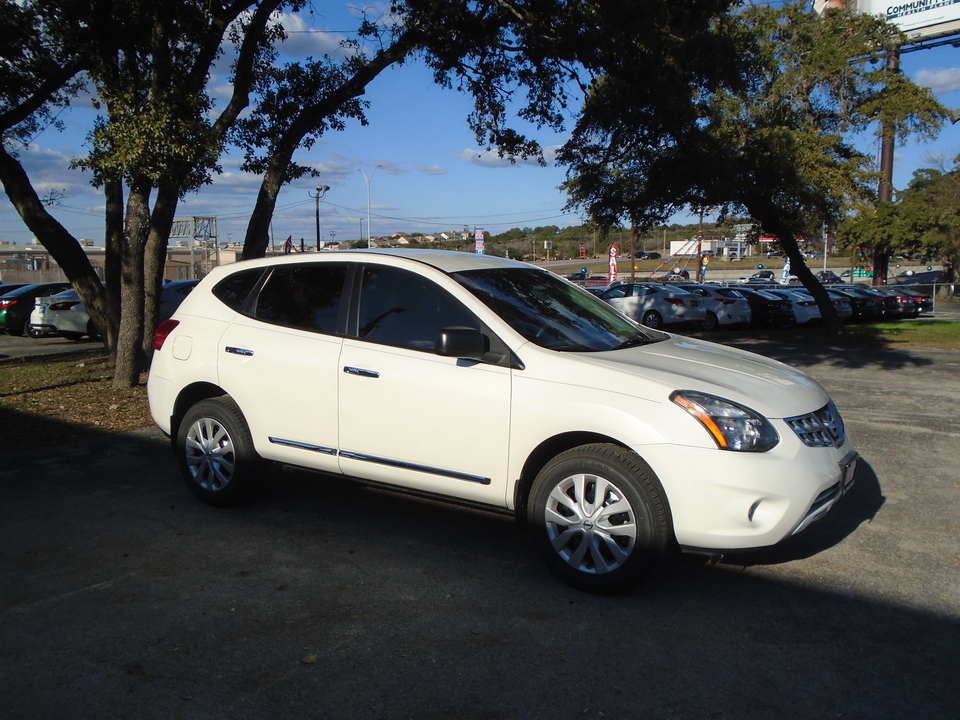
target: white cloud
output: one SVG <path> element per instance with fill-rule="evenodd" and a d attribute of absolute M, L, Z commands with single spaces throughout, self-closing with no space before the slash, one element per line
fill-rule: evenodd
<path fill-rule="evenodd" d="M 439 165 L 430 165 L 418 164 L 417 169 L 424 174 L 438 176 L 447 174 L 447 169 Z"/>
<path fill-rule="evenodd" d="M 917 72 L 914 81 L 918 84 L 929 88 L 935 93 L 942 93 L 960 90 L 960 68 L 946 68 L 938 70 L 930 70 L 924 69 Z"/>

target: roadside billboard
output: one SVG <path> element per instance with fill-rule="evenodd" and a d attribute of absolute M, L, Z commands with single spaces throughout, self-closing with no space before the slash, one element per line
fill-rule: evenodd
<path fill-rule="evenodd" d="M 960 33 L 960 0 L 814 0 L 814 10 L 820 14 L 829 9 L 847 7 L 855 11 L 883 17 L 896 26 L 912 41 L 941 36 Z"/>

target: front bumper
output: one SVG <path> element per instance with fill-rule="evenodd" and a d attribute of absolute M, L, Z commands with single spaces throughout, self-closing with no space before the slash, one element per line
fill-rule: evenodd
<path fill-rule="evenodd" d="M 848 439 L 839 447 L 814 448 L 803 446 L 796 438 L 781 431 L 782 443 L 768 453 L 740 453 L 707 448 L 684 448 L 681 454 L 675 446 L 663 445 L 635 447 L 635 451 L 649 463 L 660 479 L 668 498 L 677 543 L 685 550 L 725 551 L 742 550 L 772 546 L 801 531 L 826 514 L 851 487 L 855 479 L 858 456 Z"/>

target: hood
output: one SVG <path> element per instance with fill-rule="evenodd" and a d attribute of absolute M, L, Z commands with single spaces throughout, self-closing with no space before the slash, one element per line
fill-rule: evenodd
<path fill-rule="evenodd" d="M 625 392 L 648 397 L 643 387 L 644 381 L 660 383 L 668 394 L 674 389 L 698 390 L 741 403 L 771 418 L 789 417 L 818 409 L 827 403 L 829 398 L 825 390 L 814 380 L 801 371 L 775 360 L 752 353 L 708 342 L 683 337 L 671 336 L 663 341 L 639 347 L 581 356 L 584 360 L 599 367 L 637 377 L 638 384 L 633 392 L 628 378 L 623 378 L 618 386 Z"/>

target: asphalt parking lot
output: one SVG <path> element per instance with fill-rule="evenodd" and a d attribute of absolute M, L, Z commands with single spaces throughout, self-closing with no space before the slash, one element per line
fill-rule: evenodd
<path fill-rule="evenodd" d="M 854 489 L 828 517 L 776 550 L 726 558 L 714 566 L 689 557 L 672 560 L 654 580 L 631 595 L 606 599 L 585 595 L 560 585 L 541 564 L 527 539 L 505 517 L 392 494 L 298 471 L 276 471 L 271 487 L 257 503 L 235 510 L 216 510 L 196 502 L 181 482 L 166 442 L 156 430 L 114 436 L 92 433 L 82 442 L 62 447 L 55 423 L 29 447 L 3 449 L 0 506 L 0 716 L 7 718 L 600 718 L 960 718 L 956 681 L 960 640 L 960 434 L 956 402 L 960 394 L 960 353 L 939 351 L 833 352 L 751 342 L 748 347 L 805 368 L 831 391 L 864 460 Z"/>

